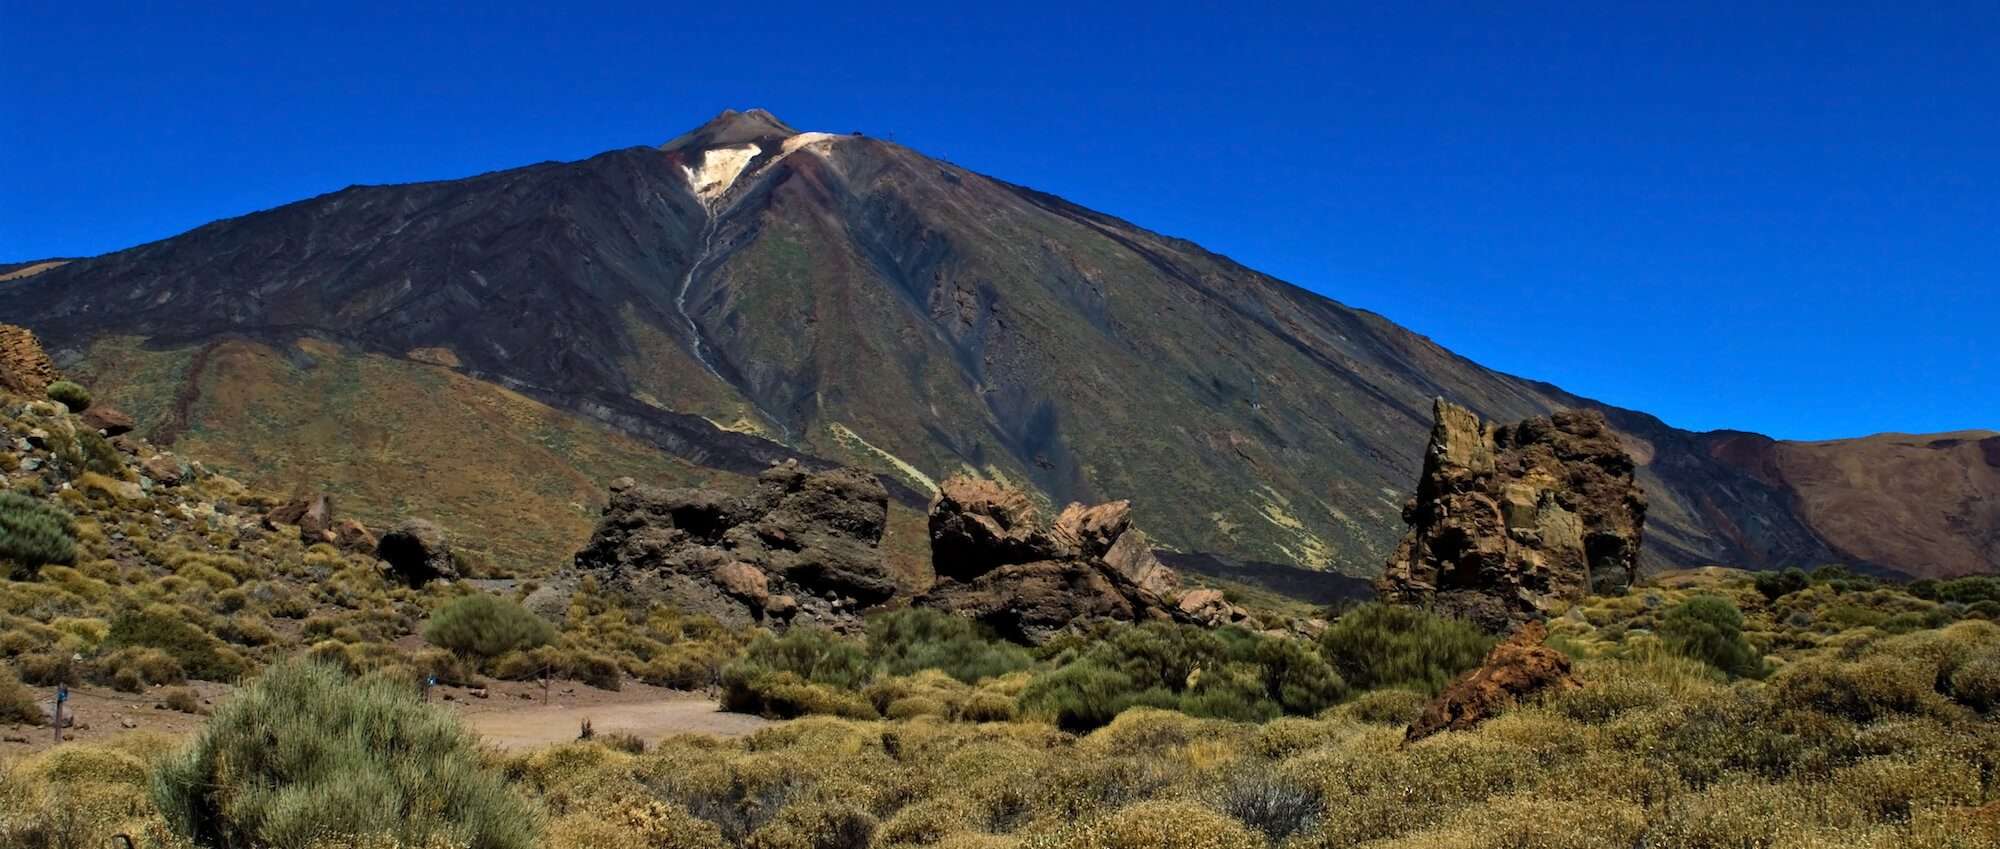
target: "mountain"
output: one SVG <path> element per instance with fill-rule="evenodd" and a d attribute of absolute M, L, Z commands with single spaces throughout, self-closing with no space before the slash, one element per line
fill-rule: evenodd
<path fill-rule="evenodd" d="M 1646 549 L 1649 564 L 1817 565 L 1828 561 L 1917 576 L 2000 569 L 2000 436 L 1959 435 L 1950 446 L 1870 440 L 1802 445 L 1731 432 L 1699 434 L 1477 365 L 1388 320 L 1289 285 L 1190 243 L 870 137 L 797 132 L 765 111 L 729 112 L 665 144 L 439 182 L 349 188 L 103 256 L 47 265 L 0 283 L 0 316 L 29 326 L 160 441 L 189 440 L 259 486 L 329 488 L 363 515 L 425 510 L 469 531 L 501 556 L 552 564 L 583 540 L 607 479 L 622 472 L 669 481 L 735 481 L 781 457 L 858 464 L 882 473 L 903 505 L 919 506 L 942 475 L 969 470 L 1028 486 L 1053 502 L 1133 498 L 1139 523 L 1164 545 L 1202 562 L 1294 565 L 1361 576 L 1377 570 L 1402 529 L 1398 512 L 1419 470 L 1434 395 L 1503 421 L 1580 405 L 1602 408 L 1637 457 L 1651 502 Z M 903 510 L 905 543 L 921 546 L 920 520 Z"/>

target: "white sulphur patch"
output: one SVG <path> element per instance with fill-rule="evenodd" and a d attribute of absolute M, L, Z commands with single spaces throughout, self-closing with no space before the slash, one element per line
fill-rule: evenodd
<path fill-rule="evenodd" d="M 708 149 L 703 154 L 700 169 L 682 166 L 692 189 L 705 203 L 713 204 L 736 181 L 751 161 L 763 151 L 760 146 L 753 144 Z"/>
<path fill-rule="evenodd" d="M 819 142 L 830 142 L 841 137 L 835 134 L 820 132 L 805 132 L 788 137 L 782 142 L 781 155 L 786 155 Z"/>

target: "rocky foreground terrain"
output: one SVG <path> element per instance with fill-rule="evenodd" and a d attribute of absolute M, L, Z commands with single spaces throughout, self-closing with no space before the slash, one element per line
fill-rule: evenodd
<path fill-rule="evenodd" d="M 345 189 L 99 257 L 10 265 L 0 284 L 0 315 L 31 328 L 156 444 L 205 455 L 218 468 L 267 490 L 324 490 L 378 523 L 412 510 L 445 518 L 481 549 L 529 571 L 555 571 L 585 539 L 614 477 L 746 491 L 773 460 L 867 468 L 892 495 L 889 546 L 916 561 L 922 511 L 941 481 L 958 473 L 1007 481 L 1046 507 L 1134 498 L 1134 517 L 1160 547 L 1261 575 L 1300 567 L 1372 578 L 1398 542 L 1402 501 L 1422 470 L 1431 398 L 1442 396 L 1496 422 L 1595 408 L 1636 461 L 1635 480 L 1649 494 L 1647 567 L 1733 564 L 1763 569 L 1835 563 L 1920 577 L 1972 574 L 2000 569 L 2000 433 L 1793 444 L 1737 432 L 1695 433 L 1474 364 L 1393 323 L 1263 275 L 1195 245 L 872 137 L 801 132 L 755 110 L 727 113 L 669 142 L 447 181 Z"/>
<path fill-rule="evenodd" d="M 862 470 L 770 464 L 749 490 L 616 482 L 592 538 L 547 579 L 516 579 L 429 514 L 364 523 L 331 498 L 262 492 L 149 440 L 15 333 L 0 404 L 0 845 L 30 849 L 82 846 L 526 849 L 992 847 L 1066 849 L 1224 849 L 1766 846 L 1973 849 L 2000 842 L 2000 578 L 1891 583 L 1840 569 L 1754 573 L 1718 568 L 1633 576 L 1634 550 L 1651 544 L 1629 457 L 1611 449 L 1601 418 L 1573 412 L 1496 427 L 1440 402 L 1427 466 L 1384 585 L 1395 602 L 1303 611 L 1283 599 L 1212 587 L 1159 561 L 1125 501 L 1046 510 L 1025 492 L 986 478 L 946 478 L 924 512 L 927 570 L 907 573 L 884 546 L 895 498 Z M 65 684 L 79 691 L 66 728 L 50 728 L 49 695 Z M 700 713 L 707 693 L 733 714 Z"/>

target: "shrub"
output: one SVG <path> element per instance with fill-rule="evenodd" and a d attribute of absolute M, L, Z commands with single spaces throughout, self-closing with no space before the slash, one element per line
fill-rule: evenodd
<path fill-rule="evenodd" d="M 792 718 L 813 714 L 833 715 L 856 719 L 874 719 L 878 715 L 873 705 L 860 693 L 811 682 L 793 672 L 763 670 L 742 666 L 733 666 L 725 670 L 720 704 L 727 710 L 755 714 L 771 718 Z"/>
<path fill-rule="evenodd" d="M 270 667 L 257 681 L 223 704 L 189 747 L 166 760 L 153 774 L 153 798 L 175 831 L 204 847 L 305 846 L 315 840 L 388 837 L 410 846 L 447 842 L 473 849 L 528 849 L 533 843 L 533 811 L 506 786 L 500 774 L 484 766 L 474 740 L 446 710 L 419 702 L 413 690 L 379 678 L 354 680 L 329 665 L 294 660 Z"/>
<path fill-rule="evenodd" d="M 574 811 L 551 822 L 543 845 L 548 849 L 722 849 L 724 844 L 716 825 L 692 816 L 684 809 L 650 800 L 620 801 L 612 804 Z"/>
<path fill-rule="evenodd" d="M 1346 696 L 1347 684 L 1324 658 L 1299 641 L 1281 637 L 1262 639 L 1257 646 L 1256 655 L 1267 697 L 1289 714 L 1313 715 L 1338 702 Z"/>
<path fill-rule="evenodd" d="M 1234 819 L 1205 807 L 1188 802 L 1158 800 L 1143 802 L 1124 808 L 1101 820 L 1085 826 L 1068 839 L 1056 843 L 1062 849 L 1262 849 L 1264 842 Z"/>
<path fill-rule="evenodd" d="M 180 665 L 187 676 L 203 680 L 231 681 L 247 670 L 241 657 L 171 607 L 164 605 L 152 605 L 141 609 L 125 611 L 112 620 L 105 646 L 114 649 L 129 647 L 152 647 L 163 651 Z"/>
<path fill-rule="evenodd" d="M 39 686 L 54 686 L 58 684 L 77 685 L 81 682 L 78 666 L 70 652 L 38 652 L 20 656 L 17 661 L 21 680 L 29 684 Z"/>
<path fill-rule="evenodd" d="M 436 610 L 425 625 L 423 633 L 427 641 L 459 653 L 486 659 L 496 658 L 511 651 L 530 649 L 551 643 L 556 637 L 554 627 L 510 599 L 483 593 L 475 593 L 450 600 Z"/>
<path fill-rule="evenodd" d="M 1407 725 L 1415 721 L 1422 713 L 1428 701 L 1427 697 L 1414 691 L 1398 689 L 1368 691 L 1343 707 L 1341 712 L 1351 719 L 1367 723 L 1393 725 Z"/>
<path fill-rule="evenodd" d="M 15 492 L 0 492 L 0 559 L 12 561 L 16 567 L 14 574 L 18 579 L 26 579 L 43 565 L 73 563 L 76 555 L 76 542 L 73 521 L 68 513 L 43 500 Z"/>
<path fill-rule="evenodd" d="M 12 670 L 0 665 L 0 722 L 27 724 L 41 724 L 44 720 L 42 707 L 32 691 L 18 679 Z"/>
<path fill-rule="evenodd" d="M 967 684 L 1025 669 L 1033 662 L 1026 649 L 993 636 L 988 629 L 972 620 L 925 608 L 909 608 L 872 617 L 867 626 L 868 648 L 871 658 L 890 675 L 908 675 L 927 669 L 938 669 Z"/>
<path fill-rule="evenodd" d="M 125 463 L 124 459 L 111 442 L 95 430 L 79 429 L 75 435 L 76 442 L 83 459 L 82 467 L 87 471 L 115 478 L 122 476 Z"/>
<path fill-rule="evenodd" d="M 1433 695 L 1460 674 L 1479 665 L 1494 640 L 1469 623 L 1445 618 L 1414 608 L 1376 603 L 1355 608 L 1332 623 L 1320 637 L 1321 652 L 1345 682 L 1356 689 L 1369 690 L 1388 687 L 1411 688 Z"/>
<path fill-rule="evenodd" d="M 151 647 L 127 646 L 96 661 L 94 676 L 111 682 L 117 689 L 127 692 L 139 692 L 149 685 L 176 684 L 185 680 L 186 673 L 181 663 L 165 651 Z"/>
<path fill-rule="evenodd" d="M 1778 571 L 1757 573 L 1753 580 L 1754 588 L 1768 601 L 1774 601 L 1786 595 L 1806 589 L 1811 584 L 1811 580 L 1803 570 L 1793 567 Z"/>
<path fill-rule="evenodd" d="M 169 709 L 188 714 L 201 714 L 201 706 L 199 698 L 193 689 L 183 687 L 168 690 L 162 694 L 161 704 Z"/>
<path fill-rule="evenodd" d="M 1776 698 L 1787 707 L 1811 710 L 1860 722 L 1867 722 L 1890 715 L 1923 713 L 1940 698 L 1934 689 L 1933 670 L 1894 657 L 1878 656 L 1858 662 L 1844 663 L 1828 659 L 1813 659 L 1794 664 L 1775 680 Z"/>
<path fill-rule="evenodd" d="M 1950 695 L 1955 700 L 1981 712 L 1993 712 L 2000 709 L 2000 651 L 1990 650 L 1983 655 L 1972 659 L 1951 672 L 1948 683 Z"/>
<path fill-rule="evenodd" d="M 751 833 L 743 845 L 748 849 L 867 849 L 878 826 L 876 819 L 865 811 L 846 804 L 823 801 L 802 801 L 784 806 L 769 823 Z"/>
<path fill-rule="evenodd" d="M 78 384 L 67 380 L 58 380 L 48 385 L 46 392 L 48 398 L 61 403 L 73 413 L 82 413 L 92 405 L 92 396 L 85 388 Z"/>
<path fill-rule="evenodd" d="M 617 661 L 606 655 L 593 652 L 578 652 L 573 655 L 569 667 L 570 675 L 588 685 L 607 691 L 618 691 L 622 689 L 622 670 Z"/>
<path fill-rule="evenodd" d="M 1659 633 L 1666 646 L 1678 654 L 1705 662 L 1734 677 L 1762 678 L 1766 671 L 1762 657 L 1742 635 L 1743 616 L 1733 603 L 1718 596 L 1697 596 L 1668 609 L 1660 626 Z"/>
<path fill-rule="evenodd" d="M 1218 788 L 1218 807 L 1226 814 L 1263 835 L 1271 846 L 1281 846 L 1293 834 L 1306 832 L 1313 828 L 1325 813 L 1325 802 L 1318 790 L 1263 769 L 1245 769 L 1227 776 Z"/>
<path fill-rule="evenodd" d="M 1020 707 L 1025 712 L 1052 722 L 1062 729 L 1075 733 L 1086 732 L 1108 724 L 1127 708 L 1140 705 L 1169 708 L 1177 707 L 1178 701 L 1174 695 L 1162 688 L 1143 688 L 1128 674 L 1093 661 L 1079 660 L 1035 677 L 1020 697 Z"/>
<path fill-rule="evenodd" d="M 751 678 L 764 673 L 787 672 L 809 682 L 849 690 L 857 690 L 865 686 L 875 677 L 875 667 L 861 645 L 820 628 L 795 628 L 778 637 L 763 635 L 752 641 L 741 658 L 724 670 L 724 677 Z"/>
<path fill-rule="evenodd" d="M 1210 670 L 1204 669 L 1179 699 L 1179 710 L 1191 716 L 1247 722 L 1260 722 L 1275 718 L 1282 712 L 1277 702 L 1267 697 L 1266 685 L 1258 667 L 1247 664 L 1232 664 Z"/>

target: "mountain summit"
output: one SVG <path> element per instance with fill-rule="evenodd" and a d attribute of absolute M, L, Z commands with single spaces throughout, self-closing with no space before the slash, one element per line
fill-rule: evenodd
<path fill-rule="evenodd" d="M 771 113 L 758 107 L 744 112 L 725 110 L 703 125 L 679 136 L 661 146 L 662 151 L 699 150 L 761 142 L 781 141 L 799 133 Z"/>
<path fill-rule="evenodd" d="M 646 461 L 648 474 L 740 478 L 784 457 L 862 465 L 883 475 L 900 502 L 919 505 L 945 476 L 966 471 L 1015 483 L 1052 502 L 1134 499 L 1136 524 L 1195 563 L 1256 561 L 1372 575 L 1402 532 L 1402 502 L 1419 472 L 1435 396 L 1507 422 L 1581 406 L 1599 408 L 1634 457 L 1651 503 L 1644 556 L 1650 565 L 1718 562 L 1760 567 L 1840 562 L 1919 575 L 1994 570 L 2000 556 L 2000 440 L 1863 446 L 1912 474 L 1856 469 L 1842 444 L 1799 446 L 1744 434 L 1698 434 L 1479 366 L 1389 321 L 1281 282 L 1190 243 L 870 137 L 798 132 L 765 111 L 728 112 L 669 142 L 448 181 L 355 187 L 0 283 L 0 315 L 33 328 L 159 436 L 200 439 L 265 486 L 332 486 L 359 509 L 427 508 L 488 527 L 494 546 L 558 558 L 580 543 L 613 465 Z M 1889 491 L 1923 505 L 1894 515 L 1914 524 L 1883 546 L 1873 522 L 1842 507 Z M 521 505 L 496 519 L 480 505 Z M 641 442 L 676 460 L 633 452 Z"/>

